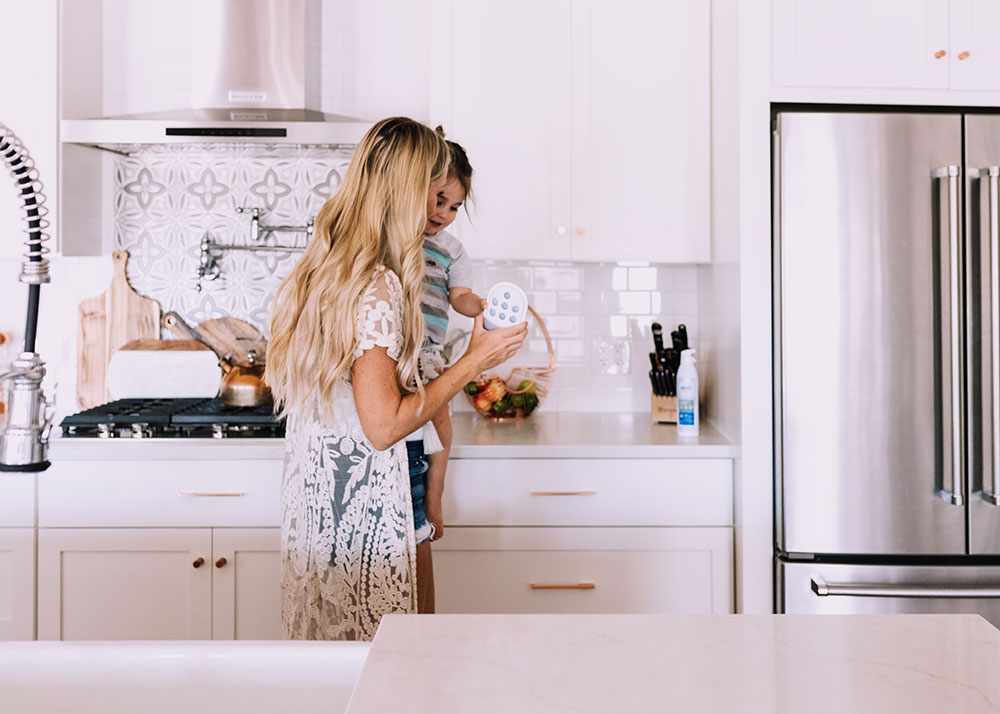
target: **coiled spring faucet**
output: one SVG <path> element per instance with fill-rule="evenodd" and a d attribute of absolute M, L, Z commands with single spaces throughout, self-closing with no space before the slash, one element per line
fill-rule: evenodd
<path fill-rule="evenodd" d="M 46 372 L 44 363 L 35 351 L 40 289 L 41 284 L 50 282 L 49 263 L 45 256 L 49 251 L 45 244 L 48 240 L 45 201 L 37 170 L 25 147 L 12 131 L 0 122 L 0 155 L 14 180 L 25 215 L 27 238 L 25 242 L 26 250 L 19 280 L 28 285 L 28 305 L 23 350 L 11 365 L 9 371 L 0 374 L 0 386 L 8 389 L 6 419 L 0 434 L 0 471 L 42 471 L 48 467 L 47 448 L 54 408 L 44 397 L 41 384 Z"/>

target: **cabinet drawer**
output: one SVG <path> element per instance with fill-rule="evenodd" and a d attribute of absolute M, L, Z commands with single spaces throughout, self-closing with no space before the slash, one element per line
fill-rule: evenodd
<path fill-rule="evenodd" d="M 447 525 L 497 526 L 502 525 L 535 526 L 730 526 L 733 522 L 732 463 L 729 459 L 524 459 L 491 460 L 455 459 L 450 461 L 445 491 L 444 513 Z"/>
<path fill-rule="evenodd" d="M 146 527 L 169 526 L 199 527 L 220 526 L 279 526 L 282 462 L 277 460 L 181 460 L 157 462 L 156 461 L 99 461 L 57 462 L 39 477 L 39 527 Z"/>
<path fill-rule="evenodd" d="M 35 473 L 8 472 L 10 473 L 0 473 L 0 527 L 33 527 L 35 523 Z"/>
<path fill-rule="evenodd" d="M 733 606 L 733 537 L 731 528 L 606 528 L 554 529 L 452 528 L 433 546 L 437 613 L 731 613 Z"/>

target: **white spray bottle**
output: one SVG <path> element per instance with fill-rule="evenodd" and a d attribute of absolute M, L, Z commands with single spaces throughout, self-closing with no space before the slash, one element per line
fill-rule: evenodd
<path fill-rule="evenodd" d="M 678 414 L 677 431 L 678 437 L 696 437 L 699 433 L 699 388 L 694 349 L 688 349 L 681 352 L 681 362 L 676 376 L 677 402 Z"/>

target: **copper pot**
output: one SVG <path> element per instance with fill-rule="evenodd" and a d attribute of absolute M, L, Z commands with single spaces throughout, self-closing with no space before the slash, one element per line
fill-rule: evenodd
<path fill-rule="evenodd" d="M 270 390 L 264 382 L 264 363 L 257 360 L 256 350 L 250 349 L 246 363 L 234 364 L 230 363 L 231 352 L 222 358 L 219 363 L 225 373 L 220 389 L 219 396 L 224 405 L 243 407 L 258 406 L 268 403 L 272 398 Z"/>

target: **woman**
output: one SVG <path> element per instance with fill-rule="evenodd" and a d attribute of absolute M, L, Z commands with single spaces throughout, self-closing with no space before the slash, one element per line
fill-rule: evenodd
<path fill-rule="evenodd" d="M 422 240 L 427 216 L 444 181 L 449 159 L 448 147 L 434 131 L 412 120 L 398 117 L 384 120 L 372 127 L 359 144 L 340 189 L 318 212 L 313 240 L 276 294 L 265 378 L 287 420 L 282 502 L 282 619 L 286 637 L 301 639 L 372 639 L 383 614 L 415 612 L 415 546 L 405 446 L 401 440 L 424 423 L 477 374 L 511 357 L 525 340 L 525 326 L 485 332 L 479 317 L 466 355 L 424 389 L 418 377 L 418 352 L 424 336 L 420 304 L 424 274 Z"/>

